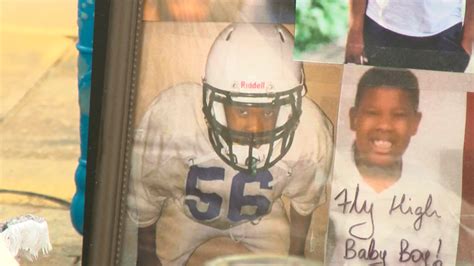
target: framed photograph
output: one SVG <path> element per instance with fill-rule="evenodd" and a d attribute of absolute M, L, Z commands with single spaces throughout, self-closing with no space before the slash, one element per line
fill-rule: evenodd
<path fill-rule="evenodd" d="M 334 122 L 337 116 L 342 65 L 306 63 L 293 60 L 294 42 L 294 1 L 230 0 L 144 0 L 131 1 L 111 1 L 97 3 L 92 82 L 92 94 L 84 246 L 84 263 L 94 265 L 202 265 L 226 261 L 232 266 L 242 260 L 271 264 L 275 262 L 317 264 L 323 263 L 328 216 L 327 188 L 332 167 Z"/>
<path fill-rule="evenodd" d="M 404 178 L 393 206 L 388 202 L 360 207 L 349 207 L 350 197 L 364 186 L 338 177 L 340 170 L 350 170 L 351 161 L 342 156 L 352 149 L 362 115 L 353 108 L 356 86 L 371 67 L 325 64 L 295 60 L 299 30 L 297 24 L 295 44 L 295 2 L 280 0 L 113 0 L 96 2 L 90 126 L 88 157 L 83 262 L 88 265 L 235 265 L 240 263 L 308 265 L 331 265 L 365 259 L 364 255 L 374 262 L 393 260 L 393 249 L 403 247 L 403 262 L 412 263 L 442 261 L 446 266 L 459 262 L 472 263 L 473 227 L 473 208 L 472 185 L 474 132 L 473 117 L 472 75 L 419 70 L 401 70 L 419 90 L 419 101 L 402 101 L 411 108 L 410 123 L 401 126 L 404 130 L 397 158 L 403 157 L 403 169 L 413 164 L 415 169 L 404 173 L 424 176 L 415 180 Z M 368 140 L 384 153 L 399 145 L 394 138 L 381 134 Z M 385 204 L 389 204 L 393 214 L 403 213 L 397 220 L 403 228 L 390 228 L 392 217 L 384 217 L 383 211 L 369 212 Z M 390 181 L 375 179 L 363 187 L 368 190 L 389 191 Z M 378 239 L 380 228 L 389 228 L 388 233 L 401 232 L 393 242 Z M 349 217 L 351 208 L 373 219 L 359 221 Z M 396 94 L 384 99 L 383 107 L 392 105 L 391 99 L 405 99 Z M 404 108 L 398 108 L 394 115 L 405 118 Z M 359 196 L 381 197 L 373 191 Z M 386 80 L 382 72 L 375 75 L 377 80 Z M 423 237 L 435 230 L 430 240 Z M 382 163 L 392 159 L 381 156 Z M 346 12 L 343 7 L 334 6 L 337 10 Z"/>
<path fill-rule="evenodd" d="M 372 0 L 296 0 L 296 28 L 295 59 L 313 62 L 336 63 L 350 63 L 375 66 L 473 73 L 472 50 L 474 39 L 474 5 L 472 1 L 456 0 L 451 1 L 433 0 L 428 1 Z"/>
<path fill-rule="evenodd" d="M 473 261 L 472 252 L 466 252 L 473 244 L 472 223 L 472 181 L 473 174 L 472 167 L 472 102 L 474 89 L 473 74 L 442 73 L 427 71 L 346 65 L 342 83 L 335 152 L 334 171 L 330 201 L 326 262 L 330 265 L 361 264 L 376 265 L 470 265 Z"/>

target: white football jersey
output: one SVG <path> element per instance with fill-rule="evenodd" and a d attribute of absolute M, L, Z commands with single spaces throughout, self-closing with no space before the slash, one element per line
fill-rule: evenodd
<path fill-rule="evenodd" d="M 187 216 L 195 221 L 215 228 L 224 229 L 249 221 L 256 221 L 271 211 L 272 203 L 283 195 L 289 198 L 294 209 L 302 215 L 308 215 L 325 200 L 325 187 L 331 167 L 333 147 L 332 142 L 332 126 L 318 106 L 308 99 L 303 99 L 302 115 L 290 150 L 281 160 L 268 170 L 262 171 L 253 176 L 237 171 L 222 161 L 214 151 L 208 139 L 208 131 L 202 111 L 202 89 L 199 84 L 185 83 L 173 87 L 160 93 L 148 109 L 135 133 L 135 140 L 133 148 L 131 174 L 132 182 L 128 200 L 130 216 L 143 227 L 155 223 L 159 217 L 161 209 L 167 201 L 173 201 L 179 205 Z"/>

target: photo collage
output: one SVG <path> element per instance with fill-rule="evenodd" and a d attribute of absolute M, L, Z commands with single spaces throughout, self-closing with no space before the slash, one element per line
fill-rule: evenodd
<path fill-rule="evenodd" d="M 125 216 L 121 260 L 123 265 L 474 265 L 474 81 L 472 51 L 474 36 L 474 0 L 464 0 L 143 0 L 136 92 L 133 116 Z"/>

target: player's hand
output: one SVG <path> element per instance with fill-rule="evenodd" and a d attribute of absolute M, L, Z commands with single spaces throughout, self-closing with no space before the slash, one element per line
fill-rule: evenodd
<path fill-rule="evenodd" d="M 351 28 L 348 33 L 346 45 L 345 56 L 345 63 L 351 63 L 363 65 L 363 64 L 367 63 L 367 60 L 365 56 L 364 49 L 364 45 L 363 34 L 362 30 L 358 29 L 355 29 Z"/>

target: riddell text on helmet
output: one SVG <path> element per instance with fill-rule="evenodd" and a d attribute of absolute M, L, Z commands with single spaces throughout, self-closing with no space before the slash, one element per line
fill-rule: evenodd
<path fill-rule="evenodd" d="M 240 88 L 243 89 L 261 89 L 265 88 L 265 82 L 255 82 L 257 81 L 251 82 L 241 81 L 240 84 Z"/>

